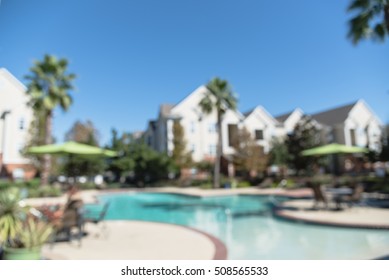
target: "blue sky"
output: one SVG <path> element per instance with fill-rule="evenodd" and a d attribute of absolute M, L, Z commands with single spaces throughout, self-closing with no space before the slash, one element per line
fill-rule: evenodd
<path fill-rule="evenodd" d="M 230 0 L 112 0 L 108 1 L 46 0 L 2 0 L 0 8 L 0 67 L 5 67 L 21 81 L 35 59 L 41 59 L 45 53 L 67 58 L 70 62 L 69 70 L 77 74 L 76 91 L 72 93 L 75 101 L 68 113 L 56 112 L 54 131 L 56 137 L 60 142 L 75 120 L 91 120 L 99 130 L 104 143 L 110 139 L 110 129 L 114 127 L 121 131 L 144 130 L 148 119 L 156 118 L 160 103 L 175 103 L 216 75 L 229 81 L 239 96 L 239 109 L 243 112 L 261 104 L 273 115 L 284 113 L 298 107 L 309 113 L 348 103 L 360 98 L 364 99 L 385 123 L 389 121 L 389 62 L 389 44 L 366 42 L 354 47 L 347 39 L 347 21 L 351 16 L 345 12 L 349 0 L 324 1 L 314 0 L 289 1 L 255 0 L 234 1 Z"/>

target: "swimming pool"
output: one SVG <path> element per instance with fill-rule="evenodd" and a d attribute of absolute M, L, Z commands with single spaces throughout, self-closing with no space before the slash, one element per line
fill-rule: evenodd
<path fill-rule="evenodd" d="M 137 193 L 135 194 L 119 194 L 105 195 L 99 198 L 103 201 L 110 201 L 110 206 L 105 219 L 112 220 L 139 220 L 172 223 L 191 227 L 211 234 L 223 241 L 228 248 L 228 259 L 370 259 L 389 254 L 389 232 L 385 230 L 351 229 L 312 225 L 279 220 L 272 216 L 270 196 L 254 196 L 238 195 L 201 198 L 183 195 L 156 193 Z"/>

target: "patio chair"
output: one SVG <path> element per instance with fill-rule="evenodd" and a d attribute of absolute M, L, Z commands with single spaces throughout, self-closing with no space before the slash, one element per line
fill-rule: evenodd
<path fill-rule="evenodd" d="M 72 229 L 73 231 L 74 227 L 77 231 L 76 237 L 78 241 L 79 246 L 81 246 L 81 241 L 83 234 L 83 226 L 84 222 L 83 217 L 82 201 L 78 200 L 73 200 L 68 203 L 64 209 L 62 217 L 56 222 L 54 222 L 54 233 L 51 244 L 53 245 L 55 241 L 64 240 L 60 237 L 64 235 L 66 241 L 72 242 L 73 237 Z"/>
<path fill-rule="evenodd" d="M 314 196 L 314 204 L 312 208 L 314 209 L 318 209 L 319 204 L 322 203 L 327 210 L 328 206 L 328 202 L 326 197 L 324 196 L 321 185 L 315 183 L 309 182 L 307 182 L 306 185 L 307 187 L 312 189 Z"/>
<path fill-rule="evenodd" d="M 338 198 L 336 201 L 337 205 L 345 204 L 346 205 L 349 207 L 358 206 L 356 205 L 361 205 L 362 195 L 364 191 L 364 187 L 363 184 L 356 184 L 353 189 L 353 193 L 350 195 L 343 196 Z"/>
<path fill-rule="evenodd" d="M 109 207 L 109 202 L 106 202 L 103 206 L 102 208 L 95 210 L 97 209 L 88 209 L 84 210 L 84 225 L 87 223 L 92 223 L 96 225 L 101 225 L 101 234 L 105 234 L 106 232 L 106 225 L 104 222 L 105 217 Z M 97 205 L 96 205 L 94 206 L 99 206 Z"/>

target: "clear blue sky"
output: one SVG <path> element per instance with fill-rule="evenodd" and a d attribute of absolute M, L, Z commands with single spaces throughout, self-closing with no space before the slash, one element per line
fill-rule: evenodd
<path fill-rule="evenodd" d="M 239 110 L 244 111 L 260 104 L 274 115 L 286 112 L 298 107 L 309 113 L 348 103 L 360 98 L 365 100 L 385 123 L 389 121 L 389 40 L 384 45 L 367 42 L 355 47 L 346 39 L 347 21 L 351 16 L 345 12 L 349 0 L 320 1 L 316 0 L 281 1 L 267 0 L 163 0 L 116 0 L 104 1 L 56 0 L 2 0 L 0 8 L 0 67 L 5 67 L 22 81 L 33 61 L 41 58 L 46 53 L 68 58 L 70 62 L 70 71 L 78 75 L 76 82 L 77 90 L 73 94 L 75 102 L 67 114 L 57 111 L 54 126 L 55 137 L 62 142 L 65 133 L 76 120 L 91 119 L 100 132 L 104 143 L 110 138 L 110 129 L 114 127 L 121 131 L 144 130 L 148 119 L 157 117 L 159 103 L 176 103 L 196 88 L 215 76 L 228 79 L 239 96 Z"/>

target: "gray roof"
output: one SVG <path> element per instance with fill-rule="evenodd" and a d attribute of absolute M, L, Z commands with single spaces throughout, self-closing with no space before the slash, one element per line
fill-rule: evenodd
<path fill-rule="evenodd" d="M 288 118 L 294 111 L 291 111 L 289 112 L 275 117 L 276 120 L 282 123 L 284 123 Z"/>
<path fill-rule="evenodd" d="M 160 107 L 160 114 L 164 117 L 168 117 L 170 115 L 172 108 L 176 105 L 170 104 L 162 104 Z"/>
<path fill-rule="evenodd" d="M 250 110 L 244 113 L 243 112 L 244 117 L 246 117 L 250 115 L 255 109 L 256 108 L 254 108 Z"/>
<path fill-rule="evenodd" d="M 339 124 L 343 122 L 347 119 L 348 115 L 351 110 L 356 104 L 358 102 L 353 102 L 353 103 L 339 107 L 325 111 L 314 114 L 311 115 L 313 119 L 314 119 L 320 123 L 327 125 L 334 125 Z"/>

